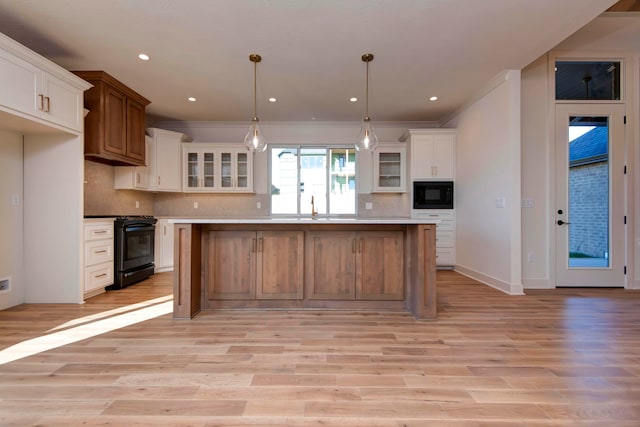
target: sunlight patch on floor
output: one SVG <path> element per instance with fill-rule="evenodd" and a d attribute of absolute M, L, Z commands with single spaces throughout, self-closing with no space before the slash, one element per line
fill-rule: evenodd
<path fill-rule="evenodd" d="M 172 296 L 168 296 L 133 305 L 141 308 L 131 310 L 128 306 L 91 316 L 84 317 L 64 324 L 53 329 L 58 330 L 65 325 L 83 323 L 77 326 L 24 341 L 0 351 L 0 364 L 4 364 L 40 353 L 49 350 L 67 345 L 124 327 L 155 318 L 173 312 Z M 90 321 L 86 319 L 94 316 L 103 320 Z M 127 311 L 122 314 L 112 316 L 114 311 Z M 155 303 L 151 301 L 163 300 L 165 302 Z M 107 315 L 112 317 L 104 319 L 106 313 L 112 313 Z"/>
<path fill-rule="evenodd" d="M 173 296 L 170 295 L 138 303 L 129 305 L 106 311 L 83 317 L 71 320 L 47 331 L 50 332 L 71 327 L 85 323 L 91 322 L 100 319 L 135 310 L 145 307 L 172 300 Z"/>

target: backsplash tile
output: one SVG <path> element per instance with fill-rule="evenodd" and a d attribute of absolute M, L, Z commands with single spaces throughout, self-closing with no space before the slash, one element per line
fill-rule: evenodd
<path fill-rule="evenodd" d="M 154 215 L 154 197 L 153 193 L 141 191 L 127 190 L 114 190 L 114 167 L 112 166 L 85 160 L 84 165 L 84 216 L 93 216 L 102 215 L 106 216 L 117 215 Z M 140 206 L 136 209 L 136 202 Z"/>

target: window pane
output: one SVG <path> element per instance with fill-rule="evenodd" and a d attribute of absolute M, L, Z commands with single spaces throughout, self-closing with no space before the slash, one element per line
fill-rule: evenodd
<path fill-rule="evenodd" d="M 330 173 L 330 214 L 355 214 L 355 202 L 356 198 L 355 183 L 355 149 L 348 149 L 343 148 L 339 149 L 329 149 L 331 162 Z"/>
<path fill-rule="evenodd" d="M 271 164 L 271 212 L 274 214 L 298 214 L 298 178 L 297 174 L 298 152 L 296 148 L 274 148 L 271 151 L 272 155 Z"/>
<path fill-rule="evenodd" d="M 621 62 L 604 61 L 598 62 L 592 61 L 588 62 L 572 61 L 557 61 L 555 66 L 556 96 L 556 100 L 620 100 L 620 74 Z"/>
<path fill-rule="evenodd" d="M 327 150 L 323 148 L 300 148 L 300 184 L 301 188 L 300 201 L 300 212 L 304 215 L 311 215 L 311 199 L 313 198 L 315 209 L 319 215 L 323 215 L 327 213 L 327 202 L 326 198 L 327 194 L 326 188 L 327 178 L 326 156 Z"/>

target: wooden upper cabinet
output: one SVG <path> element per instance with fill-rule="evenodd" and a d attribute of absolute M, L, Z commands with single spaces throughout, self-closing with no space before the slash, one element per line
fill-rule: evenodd
<path fill-rule="evenodd" d="M 127 99 L 126 107 L 128 124 L 126 128 L 127 130 L 127 157 L 139 160 L 141 164 L 145 164 L 145 105 L 142 104 L 133 99 Z"/>
<path fill-rule="evenodd" d="M 145 107 L 151 102 L 103 71 L 75 71 L 74 73 L 94 86 L 84 93 L 84 107 L 89 111 L 85 118 L 85 158 L 114 165 L 127 166 L 140 166 L 145 165 Z"/>

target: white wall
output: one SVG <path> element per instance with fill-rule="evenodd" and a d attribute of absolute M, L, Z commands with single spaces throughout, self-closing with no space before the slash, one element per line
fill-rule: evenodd
<path fill-rule="evenodd" d="M 1 238 L 0 251 L 0 279 L 10 279 L 10 292 L 0 292 L 0 310 L 22 303 L 24 299 L 23 252 L 23 142 L 22 135 L 0 129 L 0 234 Z"/>
<path fill-rule="evenodd" d="M 84 157 L 83 136 L 56 133 L 25 135 L 24 143 L 24 229 L 25 303 L 83 303 L 83 255 L 82 251 L 83 207 L 83 173 Z"/>
<path fill-rule="evenodd" d="M 457 129 L 456 144 L 456 190 L 455 195 L 456 217 L 456 270 L 489 285 L 511 294 L 522 294 L 521 271 L 521 216 L 520 207 L 521 185 L 520 144 L 520 118 L 521 86 L 520 71 L 506 71 L 491 81 L 481 96 L 467 106 L 451 120 L 445 123 L 445 127 Z M 498 199 L 505 199 L 504 208 L 497 207 Z"/>
<path fill-rule="evenodd" d="M 532 199 L 533 208 L 522 208 L 522 280 L 525 288 L 552 288 L 549 275 L 550 253 L 549 231 L 550 211 L 550 175 L 553 169 L 551 151 L 553 141 L 549 141 L 550 130 L 549 116 L 548 75 L 548 61 L 546 54 L 525 68 L 522 73 L 522 197 Z"/>

